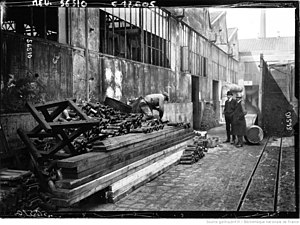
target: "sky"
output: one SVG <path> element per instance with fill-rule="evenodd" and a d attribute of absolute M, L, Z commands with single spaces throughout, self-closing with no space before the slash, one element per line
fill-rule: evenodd
<path fill-rule="evenodd" d="M 256 38 L 259 36 L 260 28 L 260 21 L 261 9 L 255 8 L 210 8 L 209 11 L 226 11 L 227 13 L 226 19 L 228 28 L 237 27 L 238 29 L 238 39 Z M 266 37 L 278 37 L 278 33 L 280 37 L 295 36 L 295 9 L 291 8 L 267 8 L 266 11 Z"/>

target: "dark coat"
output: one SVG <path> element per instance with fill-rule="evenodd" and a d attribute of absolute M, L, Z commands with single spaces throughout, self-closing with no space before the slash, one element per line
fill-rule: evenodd
<path fill-rule="evenodd" d="M 226 118 L 231 119 L 232 119 L 233 113 L 235 109 L 237 102 L 235 99 L 231 99 L 230 103 L 229 100 L 227 100 L 225 101 L 224 114 Z"/>
<path fill-rule="evenodd" d="M 244 103 L 241 101 L 238 103 L 237 103 L 236 107 L 233 113 L 232 130 L 232 134 L 234 135 L 238 135 L 242 136 L 246 135 L 246 123 L 245 116 L 247 113 L 245 109 Z"/>

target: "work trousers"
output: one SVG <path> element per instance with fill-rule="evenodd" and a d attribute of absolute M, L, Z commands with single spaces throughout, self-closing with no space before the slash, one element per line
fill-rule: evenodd
<path fill-rule="evenodd" d="M 232 132 L 232 125 L 233 127 L 232 122 L 232 116 L 226 116 L 225 114 L 226 129 L 227 136 L 227 140 L 230 140 L 230 136 Z M 235 141 L 235 135 L 232 135 L 232 141 Z"/>

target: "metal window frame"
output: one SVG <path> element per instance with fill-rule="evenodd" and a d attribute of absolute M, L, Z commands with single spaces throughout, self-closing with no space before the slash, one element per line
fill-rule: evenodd
<path fill-rule="evenodd" d="M 129 8 L 129 21 L 127 21 L 127 11 L 124 11 L 124 17 L 121 18 L 121 10 L 117 11 L 113 8 L 108 12 L 105 7 L 99 9 L 105 13 L 104 30 L 104 40 L 103 41 L 106 46 L 102 49 L 103 53 L 109 54 L 108 43 L 107 43 L 109 38 L 108 33 L 107 27 L 111 22 L 112 34 L 112 40 L 113 38 L 112 47 L 113 55 L 115 55 L 115 50 L 116 48 L 114 40 L 116 35 L 115 22 L 119 22 L 119 27 L 121 26 L 120 23 L 124 22 L 125 26 L 124 28 L 125 36 L 125 44 L 129 39 L 128 32 L 129 28 L 127 26 L 128 23 L 131 29 L 135 28 L 140 29 L 140 37 L 136 36 L 135 39 L 141 48 L 141 52 L 133 59 L 133 54 L 132 47 L 130 47 L 130 51 L 128 53 L 128 47 L 126 43 L 125 46 L 125 58 L 150 64 L 158 66 L 170 67 L 170 63 L 167 63 L 168 59 L 171 61 L 171 47 L 170 24 L 170 15 L 163 10 L 159 8 L 155 7 L 154 9 L 144 8 Z M 113 19 L 110 22 L 108 18 Z M 101 24 L 101 21 L 98 23 Z M 116 16 L 115 14 L 119 14 Z M 148 54 L 150 57 L 149 59 Z"/>

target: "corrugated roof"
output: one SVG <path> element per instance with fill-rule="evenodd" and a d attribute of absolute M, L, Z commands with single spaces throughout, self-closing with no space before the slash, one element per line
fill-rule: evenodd
<path fill-rule="evenodd" d="M 294 51 L 295 49 L 295 37 L 271 37 L 273 38 L 249 39 L 240 39 L 239 42 L 239 51 L 242 52 L 263 51 L 277 50 L 280 51 Z"/>
<path fill-rule="evenodd" d="M 222 13 L 225 13 L 225 11 L 212 11 L 214 12 L 209 12 L 210 18 L 211 25 Z"/>

